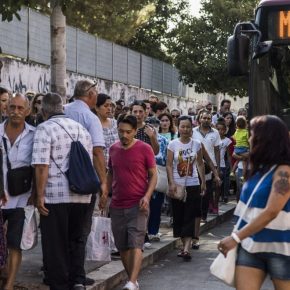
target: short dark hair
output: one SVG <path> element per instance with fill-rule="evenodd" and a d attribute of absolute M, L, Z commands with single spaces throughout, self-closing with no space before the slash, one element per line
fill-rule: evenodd
<path fill-rule="evenodd" d="M 263 173 L 270 169 L 274 164 L 281 165 L 290 165 L 290 144 L 289 133 L 288 129 L 286 125 L 281 119 L 276 116 L 270 115 L 266 115 L 253 118 L 250 123 L 250 127 L 253 134 L 251 141 L 250 161 L 252 166 L 251 171 L 251 176 L 253 176 L 256 172 L 260 171 Z"/>
<path fill-rule="evenodd" d="M 6 88 L 0 87 L 0 95 L 1 95 L 5 93 L 9 93 L 9 92 Z"/>
<path fill-rule="evenodd" d="M 220 117 L 217 119 L 216 126 L 219 125 L 224 125 L 226 128 L 226 123 L 224 118 L 222 117 Z"/>
<path fill-rule="evenodd" d="M 166 103 L 161 101 L 160 101 L 156 103 L 154 103 L 151 105 L 152 109 L 152 110 L 155 114 L 158 110 L 163 110 L 167 108 L 168 107 Z"/>
<path fill-rule="evenodd" d="M 188 120 L 193 128 L 192 119 L 192 117 L 191 116 L 183 115 L 179 117 L 178 120 L 178 124 L 177 122 L 179 128 L 179 126 L 181 121 L 183 121 Z"/>
<path fill-rule="evenodd" d="M 237 128 L 242 129 L 246 129 L 247 125 L 247 121 L 245 117 L 243 116 L 238 116 L 236 120 L 236 124 Z"/>
<path fill-rule="evenodd" d="M 124 100 L 120 99 L 116 101 L 116 105 L 121 105 L 123 107 L 125 103 Z"/>
<path fill-rule="evenodd" d="M 97 100 L 96 107 L 100 107 L 100 106 L 104 105 L 107 100 L 111 100 L 111 97 L 106 94 L 101 93 L 99 94 L 98 95 Z"/>
<path fill-rule="evenodd" d="M 144 102 L 139 100 L 135 100 L 134 102 L 130 104 L 130 109 L 132 112 L 133 106 L 141 106 L 144 110 L 145 111 L 146 111 L 146 107 L 147 108 L 145 103 Z"/>
<path fill-rule="evenodd" d="M 225 103 L 230 103 L 231 105 L 231 101 L 227 99 L 223 99 L 221 102 L 220 106 L 223 107 Z"/>
<path fill-rule="evenodd" d="M 127 113 L 123 113 L 125 114 L 120 114 L 117 121 L 117 123 L 118 127 L 120 123 L 125 123 L 131 125 L 131 126 L 133 129 L 137 129 L 137 119 L 136 117 L 132 115 L 128 115 Z"/>

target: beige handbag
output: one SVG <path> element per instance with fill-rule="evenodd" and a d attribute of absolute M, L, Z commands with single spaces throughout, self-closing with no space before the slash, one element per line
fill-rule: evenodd
<path fill-rule="evenodd" d="M 155 188 L 155 192 L 156 191 L 163 193 L 167 193 L 168 191 L 168 180 L 166 168 L 167 167 L 163 166 L 157 165 L 157 170 L 158 178 L 157 183 Z"/>
<path fill-rule="evenodd" d="M 187 194 L 186 189 L 186 185 L 181 185 L 177 184 L 176 185 L 176 192 L 175 190 L 174 194 L 168 194 L 168 196 L 174 199 L 181 200 L 184 202 L 186 201 Z M 186 173 L 185 180 L 185 184 L 186 184 L 187 179 L 188 175 L 189 167 L 190 158 L 188 158 L 187 163 Z"/>

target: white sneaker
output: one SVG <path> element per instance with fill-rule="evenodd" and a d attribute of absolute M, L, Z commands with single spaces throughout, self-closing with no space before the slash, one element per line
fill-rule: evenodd
<path fill-rule="evenodd" d="M 160 241 L 160 237 L 157 233 L 156 235 L 151 235 L 151 239 L 149 236 L 150 241 L 160 242 L 158 241 Z"/>
<path fill-rule="evenodd" d="M 144 244 L 144 248 L 146 249 L 150 249 L 152 245 L 151 243 L 147 242 L 145 243 Z"/>
<path fill-rule="evenodd" d="M 137 282 L 136 283 L 135 285 L 134 283 L 130 281 L 129 280 L 123 288 L 123 290 L 138 290 L 139 288 L 139 286 Z"/>

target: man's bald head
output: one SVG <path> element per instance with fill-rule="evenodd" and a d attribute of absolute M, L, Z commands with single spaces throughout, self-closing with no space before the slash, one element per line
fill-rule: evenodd
<path fill-rule="evenodd" d="M 8 103 L 8 107 L 12 101 L 13 103 L 13 99 L 14 99 L 18 98 L 23 100 L 25 105 L 25 108 L 28 109 L 29 109 L 30 103 L 28 98 L 24 95 L 20 93 L 15 93 L 10 99 L 9 97 Z"/>

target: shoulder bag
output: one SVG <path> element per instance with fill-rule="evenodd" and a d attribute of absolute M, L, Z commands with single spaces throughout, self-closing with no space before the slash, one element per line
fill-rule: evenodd
<path fill-rule="evenodd" d="M 237 252 L 238 247 L 236 245 L 236 247 L 228 252 L 226 257 L 221 253 L 219 253 L 219 254 L 212 264 L 211 263 L 210 270 L 211 274 L 213 275 L 226 284 L 230 286 L 235 287 L 235 271 Z M 238 229 L 243 217 L 245 214 L 255 194 L 259 187 L 268 175 L 275 169 L 276 165 L 275 165 L 271 167 L 271 169 L 266 173 L 265 173 L 256 185 L 251 194 L 251 195 L 248 200 L 246 206 L 244 210 L 240 216 L 234 228 L 233 232 L 234 232 Z"/>
<path fill-rule="evenodd" d="M 8 191 L 10 196 L 17 196 L 27 192 L 31 189 L 33 173 L 33 170 L 31 166 L 25 166 L 17 168 L 12 169 L 10 161 L 8 155 L 7 142 L 5 138 L 6 137 L 2 137 L 5 150 L 6 154 L 7 168 L 7 175 Z"/>
<path fill-rule="evenodd" d="M 168 189 L 168 178 L 166 168 L 166 166 L 157 165 L 157 173 L 158 177 L 156 187 L 155 186 L 155 191 L 163 193 L 167 193 Z"/>

